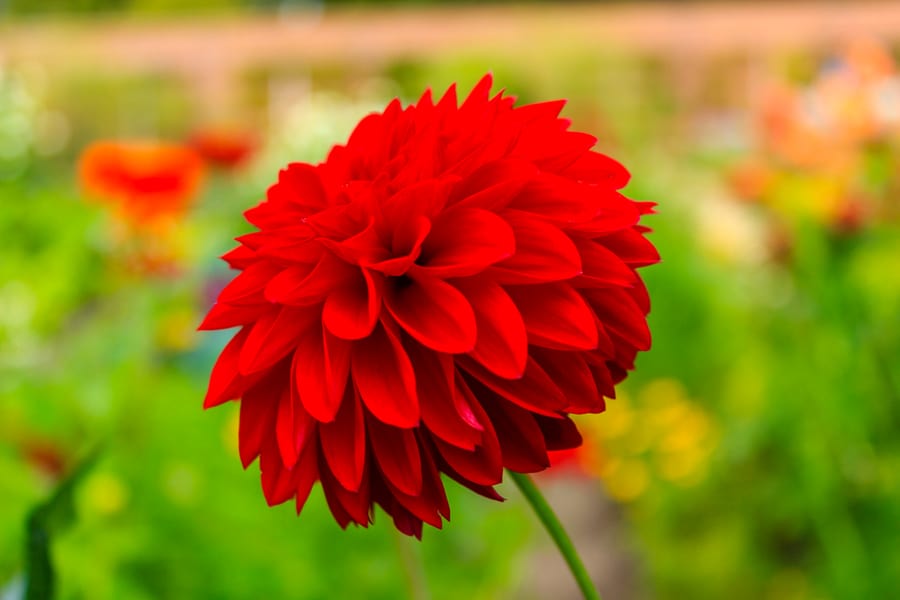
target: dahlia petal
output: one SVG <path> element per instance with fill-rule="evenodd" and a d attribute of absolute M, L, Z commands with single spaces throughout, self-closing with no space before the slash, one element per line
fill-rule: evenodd
<path fill-rule="evenodd" d="M 482 109 L 487 103 L 490 91 L 493 84 L 493 77 L 489 72 L 478 81 L 459 109 L 460 118 L 464 121 L 465 116 Z"/>
<path fill-rule="evenodd" d="M 453 177 L 433 178 L 422 181 L 418 181 L 403 188 L 386 201 L 382 208 L 383 217 L 389 222 L 394 222 L 414 216 L 423 216 L 430 220 L 440 214 L 447 202 L 451 190 L 459 178 Z"/>
<path fill-rule="evenodd" d="M 279 172 L 279 180 L 268 192 L 267 196 L 270 200 L 283 203 L 289 203 L 295 207 L 307 213 L 317 212 L 327 205 L 327 197 L 317 169 L 314 165 L 306 163 L 291 163 Z"/>
<path fill-rule="evenodd" d="M 312 269 L 307 265 L 300 265 L 289 267 L 272 278 L 265 287 L 265 297 L 269 302 L 301 306 L 313 304 L 323 301 L 332 290 L 342 287 L 351 282 L 356 272 L 355 268 L 326 251 Z"/>
<path fill-rule="evenodd" d="M 513 199 L 508 206 L 512 209 L 557 222 L 570 223 L 590 219 L 596 212 L 596 195 L 595 190 L 550 173 L 544 173 L 528 183 Z"/>
<path fill-rule="evenodd" d="M 567 231 L 580 232 L 595 237 L 629 228 L 635 225 L 641 217 L 640 212 L 636 203 L 615 191 L 603 191 L 599 196 L 596 213 L 592 219 L 581 223 L 567 225 Z"/>
<path fill-rule="evenodd" d="M 579 275 L 582 271 L 581 259 L 576 247 L 570 238 L 557 227 L 534 218 L 512 211 L 505 211 L 501 216 L 514 227 L 516 251 L 513 256 L 490 267 L 487 273 L 491 274 L 498 283 L 505 284 L 531 283 L 566 280 Z"/>
<path fill-rule="evenodd" d="M 298 436 L 295 436 L 296 413 L 295 408 L 302 411 L 302 407 L 295 407 L 294 403 L 296 395 L 291 393 L 291 388 L 287 387 L 282 390 L 277 409 L 275 425 L 275 436 L 277 443 L 277 448 L 280 454 L 283 465 L 286 469 L 292 469 L 299 458 Z"/>
<path fill-rule="evenodd" d="M 375 326 L 382 305 L 384 277 L 367 269 L 361 269 L 362 281 L 332 292 L 326 299 L 323 309 L 322 319 L 324 324 L 335 336 L 349 340 L 355 340 L 363 338 L 370 334 Z"/>
<path fill-rule="evenodd" d="M 351 344 L 332 335 L 316 324 L 308 328 L 296 348 L 291 366 L 293 384 L 296 388 L 303 406 L 312 417 L 321 422 L 331 422 L 335 417 L 343 402 L 350 366 L 350 354 Z"/>
<path fill-rule="evenodd" d="M 270 507 L 284 503 L 295 495 L 296 491 L 295 475 L 289 468 L 285 468 L 280 459 L 278 449 L 271 437 L 264 442 L 260 455 L 261 484 L 265 499 Z"/>
<path fill-rule="evenodd" d="M 572 283 L 578 286 L 599 286 L 603 287 L 612 286 L 632 286 L 638 278 L 635 272 L 621 259 L 620 255 L 611 251 L 603 245 L 592 240 L 575 238 L 574 242 L 579 251 L 583 267 L 583 274 Z"/>
<path fill-rule="evenodd" d="M 495 374 L 508 379 L 515 379 L 521 377 L 525 369 L 528 356 L 528 342 L 525 324 L 515 304 L 503 288 L 494 282 L 482 280 L 474 281 L 461 280 L 456 283 L 472 306 L 476 317 L 477 338 L 475 348 L 468 354 Z"/>
<path fill-rule="evenodd" d="M 245 325 L 254 321 L 260 315 L 260 308 L 251 306 L 235 306 L 219 302 L 213 305 L 209 312 L 199 326 L 197 330 L 212 330 L 225 329 Z"/>
<path fill-rule="evenodd" d="M 659 262 L 661 256 L 653 245 L 644 235 L 633 229 L 627 229 L 602 237 L 597 240 L 617 256 L 626 264 L 633 267 L 647 266 Z"/>
<path fill-rule="evenodd" d="M 411 363 L 397 336 L 381 324 L 375 328 L 370 336 L 353 344 L 351 355 L 351 371 L 353 380 L 365 405 L 374 416 L 386 424 L 402 428 L 409 428 L 417 425 L 420 418 L 419 401 L 416 392 L 416 377 Z"/>
<path fill-rule="evenodd" d="M 428 275 L 441 278 L 470 276 L 483 271 L 486 267 L 512 256 L 515 251 L 515 239 L 512 228 L 500 217 L 486 210 L 461 208 L 445 212 L 434 222 L 430 233 L 422 245 L 422 254 L 416 267 Z"/>
<path fill-rule="evenodd" d="M 407 495 L 416 496 L 422 494 L 422 466 L 419 445 L 413 429 L 400 429 L 384 424 L 376 418 L 368 418 L 367 422 L 369 437 L 374 455 L 381 472 L 384 476 L 387 483 Z"/>
<path fill-rule="evenodd" d="M 294 386 L 290 386 L 285 392 L 279 405 L 276 424 L 276 435 L 284 466 L 289 469 L 294 468 L 309 444 L 313 442 L 316 421 L 309 415 L 303 407 L 298 395 L 295 391 Z"/>
<path fill-rule="evenodd" d="M 390 276 L 398 276 L 406 273 L 420 255 L 422 244 L 431 229 L 431 223 L 426 217 L 416 217 L 398 226 L 392 241 L 392 246 L 391 258 L 375 262 L 361 261 L 362 265 Z"/>
<path fill-rule="evenodd" d="M 458 208 L 467 207 L 498 211 L 506 207 L 515 196 L 539 173 L 537 169 L 530 161 L 516 160 L 498 160 L 480 166 L 461 182 L 454 190 L 448 203 Z"/>
<path fill-rule="evenodd" d="M 256 253 L 251 249 L 242 245 L 238 246 L 222 255 L 221 258 L 228 264 L 230 268 L 243 270 L 250 266 L 256 260 Z"/>
<path fill-rule="evenodd" d="M 459 364 L 475 381 L 468 379 L 470 387 L 477 388 L 478 383 L 507 399 L 530 411 L 552 417 L 564 410 L 568 402 L 560 389 L 537 362 L 533 358 L 529 358 L 524 374 L 520 379 L 509 380 L 498 377 L 467 357 L 458 359 Z M 481 398 L 477 390 L 474 397 Z"/>
<path fill-rule="evenodd" d="M 573 350 L 591 350 L 597 348 L 598 338 L 594 315 L 585 299 L 569 284 L 545 284 L 526 286 L 508 286 L 507 291 L 521 314 L 527 331 L 530 344 L 546 347 Z M 606 289 L 599 291 L 606 293 Z"/>
<path fill-rule="evenodd" d="M 279 267 L 266 263 L 254 263 L 248 267 L 234 278 L 219 294 L 218 301 L 231 304 L 257 304 L 264 301 L 263 290 L 268 281 L 279 271 Z"/>
<path fill-rule="evenodd" d="M 313 428 L 308 441 L 305 445 L 294 468 L 296 475 L 296 489 L 295 508 L 298 515 L 300 514 L 315 483 L 319 479 L 318 456 L 318 436 L 316 428 Z"/>
<path fill-rule="evenodd" d="M 353 491 L 346 490 L 335 477 L 329 469 L 322 456 L 324 449 L 319 456 L 319 462 L 320 480 L 327 504 L 333 516 L 341 528 L 345 529 L 351 522 L 366 528 L 371 521 L 371 499 L 369 477 L 363 477 L 359 490 Z"/>
<path fill-rule="evenodd" d="M 420 438 L 420 447 L 422 451 L 423 485 L 427 486 L 428 491 L 432 501 L 437 507 L 438 513 L 449 521 L 451 515 L 449 503 L 440 473 L 438 469 L 430 446 L 424 444 Z"/>
<path fill-rule="evenodd" d="M 246 377 L 240 374 L 238 367 L 240 352 L 250 332 L 250 326 L 241 329 L 229 342 L 223 350 L 212 369 L 209 384 L 204 402 L 204 408 L 210 408 L 221 404 L 227 401 L 239 398 L 243 393 L 247 389 L 260 378 L 262 374 L 256 374 L 250 377 Z"/>
<path fill-rule="evenodd" d="M 244 468 L 248 467 L 260 453 L 264 442 L 270 438 L 270 432 L 274 430 L 278 398 L 277 391 L 276 378 L 272 376 L 248 390 L 244 395 L 240 403 L 239 432 L 239 454 Z"/>
<path fill-rule="evenodd" d="M 599 290 L 585 290 L 584 294 L 597 316 L 609 333 L 617 335 L 638 350 L 648 350 L 651 343 L 651 336 L 644 312 L 633 297 L 627 291 L 617 288 L 610 288 Z"/>
<path fill-rule="evenodd" d="M 363 473 L 366 461 L 366 437 L 364 412 L 357 396 L 348 389 L 340 409 L 332 422 L 319 425 L 321 450 L 330 471 L 343 488 L 352 492 L 358 491 L 362 485 Z"/>
<path fill-rule="evenodd" d="M 558 172 L 570 166 L 588 151 L 595 146 L 598 140 L 595 136 L 581 132 L 565 131 L 556 138 L 552 144 L 545 144 L 543 154 L 535 157 L 535 164 L 545 171 Z M 571 122 L 566 119 L 560 119 L 560 123 L 565 122 L 564 129 L 568 129 Z"/>
<path fill-rule="evenodd" d="M 439 352 L 458 353 L 470 351 L 474 348 L 477 336 L 475 316 L 472 308 L 465 296 L 453 286 L 439 279 L 422 275 L 417 275 L 404 281 L 388 287 L 385 292 L 385 306 L 401 327 L 415 339 L 427 347 Z"/>
<path fill-rule="evenodd" d="M 502 459 L 500 447 L 495 430 L 483 408 L 476 402 L 472 407 L 480 421 L 484 424 L 481 443 L 473 451 L 468 451 L 448 443 L 437 437 L 431 437 L 439 454 L 453 470 L 466 480 L 479 485 L 492 486 L 502 481 Z"/>
<path fill-rule="evenodd" d="M 527 124 L 537 120 L 554 120 L 557 118 L 568 101 L 560 99 L 529 104 L 514 108 L 514 113 L 517 119 L 523 124 Z"/>
<path fill-rule="evenodd" d="M 573 163 L 568 166 L 561 174 L 574 180 L 597 184 L 605 184 L 615 189 L 620 189 L 628 183 L 630 175 L 627 169 L 619 162 L 604 154 L 592 150 L 583 154 Z"/>
<path fill-rule="evenodd" d="M 237 369 L 243 374 L 247 375 L 270 367 L 283 358 L 296 346 L 299 340 L 313 324 L 316 317 L 315 311 L 303 308 L 287 307 L 273 307 L 251 327 L 250 332 L 241 350 Z"/>
<path fill-rule="evenodd" d="M 421 492 L 416 494 L 409 494 L 395 486 L 390 479 L 385 478 L 383 482 L 389 493 L 397 503 L 408 511 L 416 518 L 429 524 L 438 529 L 442 528 L 443 523 L 441 517 L 449 518 L 449 507 L 442 482 L 429 457 L 425 455 L 422 459 L 423 479 Z"/>
<path fill-rule="evenodd" d="M 417 519 L 430 525 L 438 529 L 442 528 L 443 522 L 437 505 L 435 501 L 424 493 L 419 495 L 409 495 L 394 487 L 390 481 L 384 481 L 387 487 L 398 503 Z"/>
<path fill-rule="evenodd" d="M 548 451 L 568 450 L 581 446 L 583 439 L 574 422 L 568 417 L 552 419 L 539 415 L 534 415 L 534 419 L 540 428 Z"/>
<path fill-rule="evenodd" d="M 481 439 L 482 425 L 475 419 L 468 402 L 457 390 L 455 383 L 455 369 L 452 356 L 445 354 L 437 354 L 414 343 L 407 344 L 407 350 L 416 373 L 417 394 L 419 398 L 428 398 L 427 402 L 421 402 L 422 419 L 426 428 L 433 434 L 451 444 L 471 451 Z"/>
<path fill-rule="evenodd" d="M 543 470 L 550 466 L 550 463 L 542 431 L 530 412 L 500 398 L 496 398 L 495 401 L 485 402 L 484 407 L 489 414 L 496 431 L 500 444 L 504 467 L 520 473 L 531 473 Z"/>
<path fill-rule="evenodd" d="M 393 524 L 398 531 L 408 536 L 421 540 L 422 536 L 423 524 L 422 520 L 417 518 L 406 509 L 399 504 L 396 499 L 392 498 L 390 504 L 384 507 L 386 511 L 392 518 Z"/>
<path fill-rule="evenodd" d="M 650 300 L 649 293 L 643 281 L 639 276 L 636 280 L 635 285 L 628 290 L 640 309 L 645 315 L 649 313 L 650 309 Z"/>
<path fill-rule="evenodd" d="M 603 401 L 598 391 L 588 364 L 583 356 L 579 353 L 538 348 L 531 348 L 531 354 L 547 374 L 556 384 L 568 401 L 565 411 L 569 413 L 577 414 L 598 412 L 602 411 Z"/>
<path fill-rule="evenodd" d="M 588 356 L 587 361 L 596 386 L 601 396 L 601 400 L 605 397 L 612 398 L 616 397 L 614 378 L 610 371 L 607 360 L 600 359 L 592 360 Z"/>

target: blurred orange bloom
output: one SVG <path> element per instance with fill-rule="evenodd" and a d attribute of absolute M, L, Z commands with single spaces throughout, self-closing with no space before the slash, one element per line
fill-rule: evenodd
<path fill-rule="evenodd" d="M 231 170 L 237 169 L 246 164 L 253 155 L 258 145 L 258 141 L 255 135 L 245 130 L 226 127 L 211 127 L 211 128 L 199 130 L 191 136 L 189 143 L 200 156 L 211 165 L 222 169 Z"/>
<path fill-rule="evenodd" d="M 79 175 L 82 185 L 88 193 L 117 207 L 125 220 L 138 224 L 147 221 L 181 216 L 197 193 L 203 174 L 203 163 L 198 154 L 188 146 L 154 141 L 100 141 L 89 145 L 83 152 L 80 160 Z"/>

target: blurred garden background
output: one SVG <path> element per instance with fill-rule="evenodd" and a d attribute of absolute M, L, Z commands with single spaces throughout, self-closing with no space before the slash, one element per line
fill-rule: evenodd
<path fill-rule="evenodd" d="M 237 405 L 201 411 L 210 366 L 230 334 L 194 331 L 230 272 L 218 258 L 248 226 L 240 214 L 260 200 L 286 162 L 322 160 L 332 144 L 343 142 L 358 119 L 397 96 L 408 103 L 429 86 L 439 93 L 455 80 L 466 91 L 487 71 L 521 103 L 567 97 L 566 116 L 633 172 L 627 194 L 659 205 L 648 221 L 664 262 L 643 272 L 654 302 L 650 320 L 655 342 L 604 414 L 581 419 L 586 445 L 538 480 L 573 533 L 602 594 L 614 599 L 851 599 L 896 597 L 900 582 L 900 7 L 894 2 L 476 4 L 206 0 L 0 0 L 0 599 L 20 598 L 34 523 L 49 531 L 59 598 L 116 599 L 187 598 L 577 598 L 575 585 L 514 487 L 500 486 L 509 501 L 497 504 L 451 488 L 452 522 L 443 531 L 427 530 L 421 543 L 400 539 L 379 514 L 372 528 L 340 531 L 317 492 L 297 519 L 291 505 L 266 508 L 255 467 L 243 472 L 237 454 Z M 175 196 L 151 211 L 115 201 L 83 164 L 89 143 L 145 140 L 127 159 L 138 170 L 167 164 L 157 183 Z M 97 456 L 72 486 L 73 512 L 38 523 L 34 512 L 82 461 Z"/>

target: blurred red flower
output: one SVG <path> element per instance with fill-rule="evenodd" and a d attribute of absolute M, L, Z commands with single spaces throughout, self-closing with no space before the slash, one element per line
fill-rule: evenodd
<path fill-rule="evenodd" d="M 196 131 L 189 140 L 189 145 L 210 165 L 227 170 L 238 169 L 247 163 L 257 149 L 258 141 L 256 137 L 247 131 L 226 127 L 211 127 Z"/>
<path fill-rule="evenodd" d="M 239 450 L 245 468 L 259 456 L 263 490 L 270 505 L 294 498 L 299 512 L 317 479 L 338 524 L 369 524 L 374 503 L 391 515 L 398 530 L 420 538 L 423 522 L 439 528 L 450 513 L 440 473 L 489 498 L 502 499 L 492 487 L 501 481 L 503 468 L 532 473 L 549 467 L 548 451 L 577 447 L 582 439 L 568 414 L 600 412 L 639 352 L 650 347 L 648 294 L 635 269 L 659 261 L 638 220 L 652 208 L 618 193 L 630 176 L 615 160 L 591 150 L 597 139 L 568 129 L 569 121 L 558 117 L 564 100 L 516 107 L 513 98 L 490 94 L 492 79 L 487 75 L 458 107 L 454 85 L 436 104 L 428 90 L 416 104 L 405 108 L 395 99 L 383 113 L 365 116 L 344 146 L 335 146 L 321 165 L 294 163 L 282 170 L 265 201 L 245 214 L 259 231 L 242 236 L 224 259 L 241 273 L 222 291 L 201 329 L 241 328 L 223 351 L 212 371 L 205 407 L 240 398 Z"/>
<path fill-rule="evenodd" d="M 125 220 L 136 223 L 161 218 L 178 217 L 183 214 L 196 194 L 203 175 L 203 163 L 195 151 L 183 145 L 152 141 L 99 141 L 88 146 L 82 153 L 79 166 L 79 177 L 84 188 L 90 195 L 114 205 Z"/>

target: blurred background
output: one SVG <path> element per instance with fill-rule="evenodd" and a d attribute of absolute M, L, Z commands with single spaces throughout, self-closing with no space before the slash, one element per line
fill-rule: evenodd
<path fill-rule="evenodd" d="M 284 163 L 322 160 L 331 144 L 343 142 L 358 119 L 394 97 L 413 102 L 427 86 L 440 93 L 454 80 L 466 91 L 487 71 L 520 102 L 569 98 L 564 114 L 633 172 L 628 195 L 660 204 L 648 221 L 664 262 L 643 272 L 655 303 L 650 318 L 655 344 L 602 415 L 582 418 L 587 443 L 538 480 L 562 515 L 606 598 L 852 599 L 893 597 L 900 588 L 900 9 L 896 2 L 461 3 L 296 2 L 271 0 L 0 0 L 0 599 L 20 598 L 26 564 L 49 535 L 59 598 L 122 599 L 179 598 L 577 598 L 569 575 L 515 489 L 501 485 L 507 503 L 492 503 L 452 487 L 453 521 L 443 531 L 427 530 L 421 544 L 398 538 L 381 514 L 373 528 L 339 531 L 318 492 L 298 519 L 290 505 L 266 508 L 255 467 L 243 472 L 236 452 L 237 405 L 201 411 L 209 368 L 230 334 L 194 331 L 230 272 L 218 259 L 248 227 L 240 213 L 260 200 Z"/>

